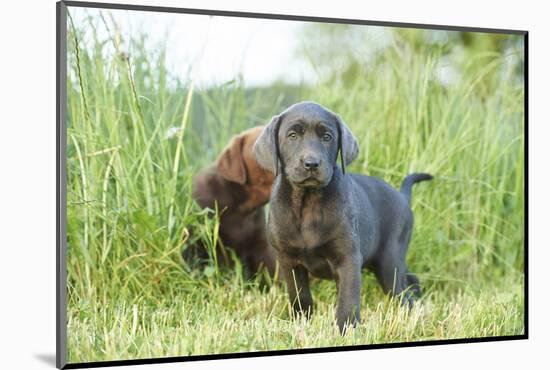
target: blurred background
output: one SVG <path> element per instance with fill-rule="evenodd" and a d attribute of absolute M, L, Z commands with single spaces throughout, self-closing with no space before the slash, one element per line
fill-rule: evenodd
<path fill-rule="evenodd" d="M 157 88 L 164 88 L 177 95 L 184 96 L 184 90 L 192 84 L 197 93 L 193 98 L 191 114 L 200 127 L 211 118 L 205 108 L 206 100 L 214 94 L 240 92 L 246 97 L 246 110 L 255 117 L 234 117 L 239 111 L 225 112 L 226 116 L 217 118 L 226 129 L 218 134 L 230 136 L 242 128 L 250 126 L 250 118 L 259 124 L 266 122 L 277 110 L 292 104 L 301 98 L 307 100 L 309 91 L 321 86 L 353 87 L 361 82 L 362 76 L 374 74 L 381 85 L 388 79 L 393 64 L 410 62 L 418 53 L 431 55 L 424 67 L 429 69 L 429 81 L 445 92 L 454 87 L 465 74 L 481 73 L 483 68 L 487 69 L 476 87 L 480 93 L 490 94 L 504 79 L 518 88 L 523 88 L 523 36 L 437 30 L 421 30 L 374 26 L 366 26 L 230 17 L 133 11 L 75 8 L 70 11 L 74 22 L 83 27 L 79 38 L 83 48 L 99 51 L 97 42 L 101 43 L 101 56 L 107 58 L 118 56 L 131 58 L 130 65 L 142 100 L 155 93 Z M 211 132 L 204 131 L 200 141 L 217 153 L 220 148 L 209 140 Z M 484 58 L 503 58 L 499 66 L 491 66 L 475 58 Z M 173 135 L 178 128 L 176 124 L 164 134 Z"/>

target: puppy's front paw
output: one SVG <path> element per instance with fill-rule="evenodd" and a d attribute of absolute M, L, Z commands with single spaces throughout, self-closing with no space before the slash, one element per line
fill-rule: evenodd
<path fill-rule="evenodd" d="M 359 323 L 360 325 L 360 320 L 355 318 L 349 318 L 343 321 L 337 320 L 337 322 L 341 336 L 343 336 L 349 331 L 355 328 Z"/>
<path fill-rule="evenodd" d="M 293 316 L 296 320 L 297 319 L 303 316 L 304 317 L 309 320 L 311 318 L 313 311 L 313 307 L 312 303 L 308 302 L 304 302 L 296 303 L 298 302 L 294 303 L 292 309 Z"/>

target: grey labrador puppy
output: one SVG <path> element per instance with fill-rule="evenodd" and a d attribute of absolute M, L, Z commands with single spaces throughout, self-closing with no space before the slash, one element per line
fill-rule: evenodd
<path fill-rule="evenodd" d="M 317 103 L 303 102 L 293 105 L 275 117 L 264 129 L 253 148 L 254 156 L 260 165 L 276 174 L 270 201 L 267 236 L 269 242 L 277 251 L 282 275 L 286 282 L 290 300 L 295 313 L 304 313 L 309 316 L 312 310 L 312 298 L 309 286 L 309 274 L 320 278 L 336 280 L 338 292 L 337 323 L 343 335 L 348 324 L 355 325 L 360 319 L 361 268 L 365 267 L 374 272 L 384 291 L 397 295 L 402 294 L 403 303 L 412 305 L 414 295 L 420 295 L 419 279 L 406 268 L 405 257 L 413 227 L 413 216 L 410 206 L 412 184 L 433 178 L 427 174 L 413 174 L 406 177 L 399 192 L 380 179 L 356 174 L 345 174 L 345 167 L 358 156 L 358 142 L 340 117 Z M 337 166 L 338 152 L 341 152 L 341 167 Z"/>

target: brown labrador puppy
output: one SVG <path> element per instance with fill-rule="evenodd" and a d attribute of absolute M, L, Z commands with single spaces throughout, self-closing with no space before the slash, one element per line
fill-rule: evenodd
<path fill-rule="evenodd" d="M 259 271 L 263 265 L 273 277 L 275 271 L 276 257 L 275 251 L 267 244 L 265 215 L 263 206 L 268 202 L 274 178 L 273 174 L 260 167 L 252 155 L 252 147 L 263 129 L 262 125 L 247 130 L 232 138 L 229 144 L 220 155 L 215 163 L 199 173 L 194 177 L 192 187 L 192 198 L 203 208 L 218 209 L 220 215 L 219 238 L 224 246 L 232 248 L 241 261 L 248 277 Z M 184 250 L 183 256 L 188 262 L 192 259 L 207 257 L 206 249 L 201 245 L 195 245 Z M 224 258 L 223 249 L 218 245 L 218 254 L 225 263 L 230 263 L 229 258 Z"/>

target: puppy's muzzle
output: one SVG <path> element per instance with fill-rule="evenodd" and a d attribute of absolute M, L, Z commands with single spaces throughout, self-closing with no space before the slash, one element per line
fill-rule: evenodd
<path fill-rule="evenodd" d="M 321 164 L 321 160 L 316 158 L 310 157 L 306 157 L 306 158 L 302 160 L 303 168 L 304 166 L 305 170 L 312 172 L 316 171 L 320 166 Z"/>

